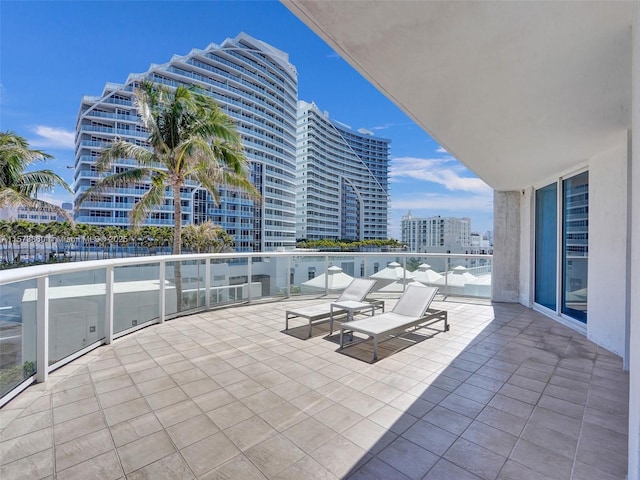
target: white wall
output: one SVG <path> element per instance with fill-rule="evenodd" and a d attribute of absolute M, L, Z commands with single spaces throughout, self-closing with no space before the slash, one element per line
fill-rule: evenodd
<path fill-rule="evenodd" d="M 626 317 L 627 295 L 626 296 L 628 262 L 627 255 L 627 210 L 629 206 L 627 200 L 627 160 L 628 154 L 626 131 L 621 137 L 621 142 L 617 147 L 589 160 L 589 213 L 588 312 L 587 335 L 589 339 L 620 356 L 625 355 Z"/>

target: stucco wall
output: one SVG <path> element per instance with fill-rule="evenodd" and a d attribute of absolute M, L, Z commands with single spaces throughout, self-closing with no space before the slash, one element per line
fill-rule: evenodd
<path fill-rule="evenodd" d="M 628 231 L 627 226 L 627 169 L 628 153 L 626 133 L 616 148 L 593 158 L 589 162 L 589 229 L 588 314 L 587 335 L 592 341 L 621 356 L 625 354 L 626 316 L 627 301 L 626 294 L 628 261 L 627 256 Z"/>
<path fill-rule="evenodd" d="M 492 273 L 493 293 L 492 301 L 515 303 L 519 302 L 520 234 L 520 191 L 494 191 L 494 252 Z"/>

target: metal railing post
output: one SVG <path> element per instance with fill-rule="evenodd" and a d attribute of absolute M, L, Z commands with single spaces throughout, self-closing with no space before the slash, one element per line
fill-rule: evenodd
<path fill-rule="evenodd" d="M 36 320 L 37 324 L 36 343 L 37 348 L 36 355 L 36 381 L 39 383 L 45 382 L 48 377 L 49 341 L 49 277 L 45 276 L 37 278 L 37 304 L 36 309 L 37 315 Z"/>
<path fill-rule="evenodd" d="M 106 274 L 105 313 L 105 344 L 111 344 L 113 340 L 114 304 L 114 267 L 111 265 L 106 267 Z"/>
<path fill-rule="evenodd" d="M 247 261 L 248 261 L 247 267 L 248 285 L 248 303 L 251 303 L 252 299 L 252 258 L 253 257 L 249 256 Z"/>
<path fill-rule="evenodd" d="M 286 281 L 286 298 L 290 297 L 291 293 L 291 260 L 292 256 L 291 255 L 287 255 L 287 260 Z"/>
<path fill-rule="evenodd" d="M 328 270 L 329 266 L 329 257 L 327 254 L 325 257 L 325 283 L 325 295 L 328 295 L 328 280 L 329 274 Z"/>
<path fill-rule="evenodd" d="M 210 304 L 211 276 L 211 269 L 212 267 L 210 262 L 210 258 L 205 259 L 205 305 L 208 310 L 210 308 Z"/>
<path fill-rule="evenodd" d="M 162 260 L 159 265 L 159 323 L 164 323 L 166 314 L 166 276 L 166 261 Z"/>

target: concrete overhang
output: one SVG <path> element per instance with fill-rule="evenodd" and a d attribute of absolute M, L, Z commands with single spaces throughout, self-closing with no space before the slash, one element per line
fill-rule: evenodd
<path fill-rule="evenodd" d="M 631 126 L 632 1 L 612 2 L 475 2 L 336 0 L 330 1 L 282 0 L 287 7 L 446 149 L 493 188 L 499 190 L 515 190 L 545 181 L 557 174 L 585 163 L 589 158 L 616 145 Z"/>

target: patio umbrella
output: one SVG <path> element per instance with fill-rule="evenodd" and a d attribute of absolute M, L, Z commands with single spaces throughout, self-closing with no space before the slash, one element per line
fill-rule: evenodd
<path fill-rule="evenodd" d="M 327 273 L 324 273 L 316 277 L 301 284 L 302 290 L 305 293 L 325 292 L 325 278 L 327 278 L 327 287 L 330 292 L 334 292 L 343 290 L 350 284 L 353 279 L 350 275 L 344 273 L 342 268 L 335 266 L 328 267 Z"/>
<path fill-rule="evenodd" d="M 404 289 L 404 285 L 414 282 L 414 274 L 404 269 L 398 262 L 391 262 L 385 268 L 374 274 L 369 276 L 369 278 L 377 280 L 374 290 L 382 292 L 402 292 Z"/>
<path fill-rule="evenodd" d="M 416 280 L 424 284 L 432 284 L 443 278 L 443 275 L 433 270 L 430 265 L 424 263 L 419 266 L 417 271 L 413 272 Z"/>

